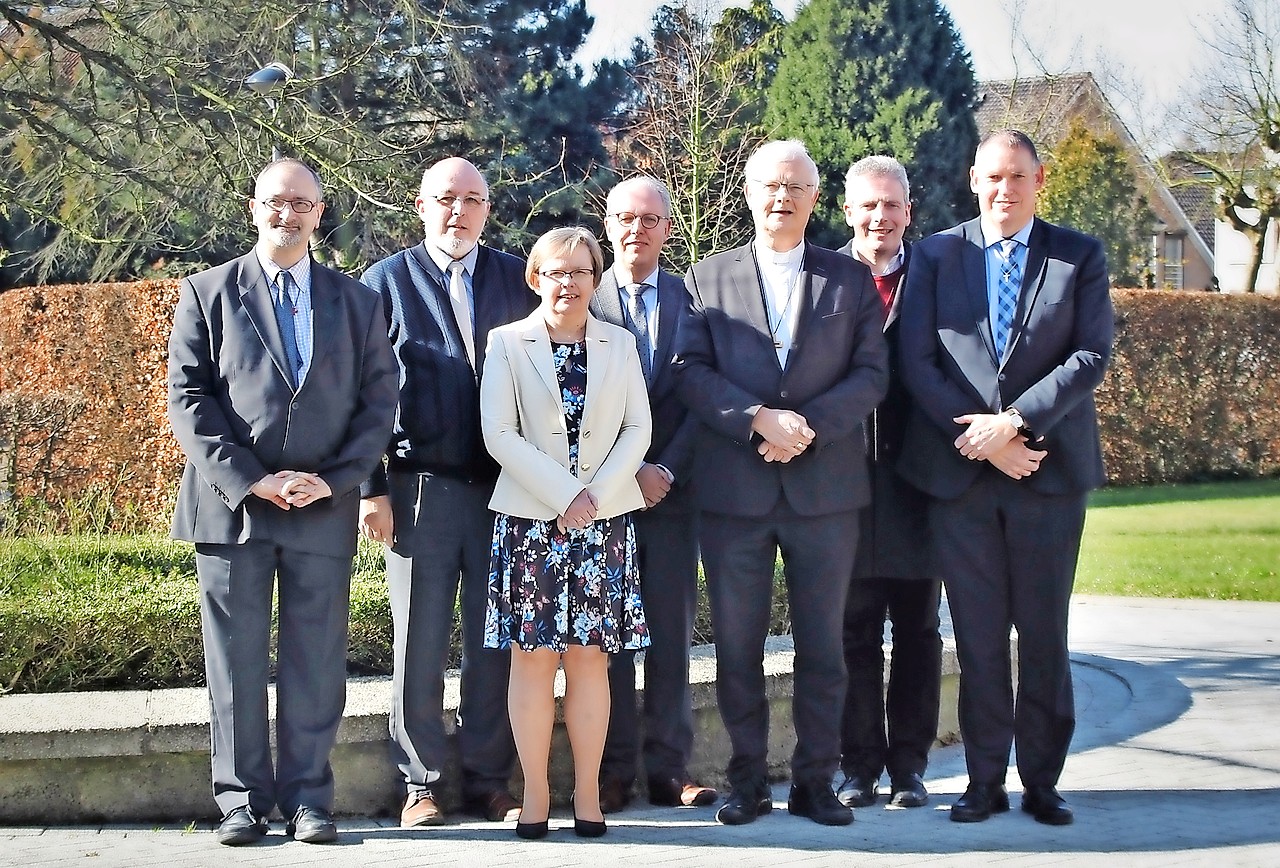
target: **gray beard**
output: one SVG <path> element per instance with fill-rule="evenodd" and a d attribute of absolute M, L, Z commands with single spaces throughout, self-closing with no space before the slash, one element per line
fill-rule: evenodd
<path fill-rule="evenodd" d="M 444 236 L 436 239 L 436 245 L 444 252 L 454 259 L 459 259 L 467 255 L 476 246 L 476 242 L 468 242 L 464 239 L 448 236 Z"/>

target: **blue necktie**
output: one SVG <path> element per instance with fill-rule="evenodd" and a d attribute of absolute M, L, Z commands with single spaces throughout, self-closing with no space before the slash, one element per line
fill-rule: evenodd
<path fill-rule="evenodd" d="M 997 358 L 1002 360 L 1011 331 L 1017 306 L 1022 278 L 1022 259 L 1024 247 L 1014 239 L 1003 239 L 999 245 L 999 256 L 1002 261 L 998 284 L 997 304 L 995 328 L 993 333 Z"/>
<path fill-rule="evenodd" d="M 627 288 L 629 318 L 631 322 L 631 330 L 637 339 L 637 349 L 642 369 L 646 382 L 650 382 L 652 375 L 651 342 L 649 334 L 647 307 L 642 296 L 646 286 L 642 284 L 630 284 Z"/>
<path fill-rule="evenodd" d="M 294 303 L 292 299 L 294 284 L 293 276 L 287 271 L 281 271 L 277 283 L 277 291 L 274 295 L 274 309 L 291 375 L 291 385 L 296 388 L 301 367 L 301 359 L 296 337 L 294 318 Z"/>

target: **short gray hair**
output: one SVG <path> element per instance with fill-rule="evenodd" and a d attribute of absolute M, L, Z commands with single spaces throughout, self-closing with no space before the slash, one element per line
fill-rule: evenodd
<path fill-rule="evenodd" d="M 852 197 L 852 190 L 857 179 L 864 177 L 887 177 L 898 181 L 902 186 L 906 199 L 910 201 L 910 187 L 907 173 L 904 166 L 894 157 L 883 155 L 871 155 L 854 162 L 848 170 L 845 179 L 845 201 L 849 202 Z"/>
<path fill-rule="evenodd" d="M 667 212 L 667 217 L 672 215 L 672 198 L 668 187 L 662 182 L 655 178 L 645 175 L 637 175 L 621 181 L 610 190 L 606 200 L 606 210 L 609 206 L 608 202 L 613 199 L 614 195 L 625 191 L 631 187 L 641 187 L 646 188 L 660 197 Z"/>
<path fill-rule="evenodd" d="M 767 142 L 755 150 L 748 159 L 744 168 L 744 173 L 748 180 L 752 180 L 752 176 L 759 166 L 766 164 L 771 165 L 783 162 L 804 162 L 811 168 L 815 183 L 821 184 L 821 176 L 816 163 L 801 140 L 792 139 L 790 140 L 775 140 Z"/>
<path fill-rule="evenodd" d="M 255 195 L 257 187 L 262 177 L 275 168 L 286 165 L 298 167 L 308 173 L 316 186 L 318 194 L 318 201 L 324 201 L 323 184 L 319 175 L 315 169 L 302 160 L 292 157 L 279 157 L 268 162 L 257 174 L 254 179 Z"/>

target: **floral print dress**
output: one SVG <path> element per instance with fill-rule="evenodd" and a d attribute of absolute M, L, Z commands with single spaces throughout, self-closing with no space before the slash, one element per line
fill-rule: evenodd
<path fill-rule="evenodd" d="M 569 645 L 599 645 L 606 653 L 639 649 L 650 645 L 640 592 L 635 537 L 630 514 L 595 521 L 585 528 L 560 532 L 555 521 L 498 514 L 495 520 L 484 639 L 486 648 L 506 649 L 513 643 L 527 651 L 545 647 L 562 654 Z M 585 401 L 587 353 L 585 343 L 551 344 L 567 427 L 571 473 L 577 474 L 579 433 Z"/>

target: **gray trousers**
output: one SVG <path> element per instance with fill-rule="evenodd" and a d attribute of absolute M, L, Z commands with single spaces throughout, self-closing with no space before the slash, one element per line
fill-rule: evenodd
<path fill-rule="evenodd" d="M 663 511 L 661 503 L 656 509 L 632 512 L 637 541 L 642 596 L 651 642 L 644 655 L 643 732 L 643 757 L 645 772 L 650 779 L 685 778 L 693 744 L 693 721 L 689 680 L 689 650 L 696 607 L 697 560 L 697 513 Z M 601 768 L 602 777 L 613 777 L 629 787 L 633 783 L 641 750 L 639 714 L 635 694 L 635 651 L 612 654 L 609 663 L 611 715 Z"/>
<path fill-rule="evenodd" d="M 276 805 L 287 819 L 301 806 L 331 809 L 334 783 L 330 757 L 345 704 L 347 640 L 351 559 L 286 549 L 272 543 L 251 541 L 243 544 L 196 544 L 196 559 L 211 715 L 211 761 L 214 798 L 224 815 L 247 804 L 258 816 L 268 816 Z M 278 759 L 274 772 L 270 748 L 267 695 L 273 586 L 278 578 L 279 609 L 276 726 Z"/>
<path fill-rule="evenodd" d="M 487 508 L 493 485 L 471 483 L 448 477 L 393 472 L 388 476 L 397 542 L 387 553 L 387 575 L 394 630 L 393 698 L 389 722 L 391 756 L 409 789 L 418 789 L 439 779 L 447 764 L 447 745 L 442 715 L 445 670 L 449 654 L 455 602 L 461 584 L 461 621 L 463 644 L 460 703 L 456 721 L 463 799 L 508 787 L 516 757 L 507 708 L 510 653 L 482 647 L 494 516 Z"/>

